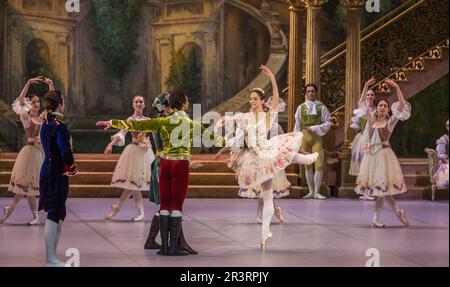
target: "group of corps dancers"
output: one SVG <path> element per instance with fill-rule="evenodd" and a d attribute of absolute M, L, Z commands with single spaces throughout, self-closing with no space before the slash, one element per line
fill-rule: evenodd
<path fill-rule="evenodd" d="M 280 98 L 275 77 L 268 67 L 261 65 L 261 71 L 270 78 L 273 92 L 270 98 L 266 99 L 264 90 L 255 87 L 249 94 L 250 111 L 221 119 L 217 122 L 213 133 L 188 117 L 189 101 L 187 95 L 180 91 L 160 94 L 151 106 L 159 113 L 156 118 L 148 118 L 143 115 L 146 100 L 141 96 L 135 96 L 132 101 L 134 114 L 126 120 L 99 121 L 95 125 L 121 130 L 113 136 L 104 153 L 110 154 L 114 145 L 124 145 L 126 132 L 131 132 L 132 141 L 123 151 L 114 170 L 111 185 L 123 189 L 118 203 L 113 205 L 105 219 L 110 220 L 118 213 L 126 200 L 132 195 L 139 213 L 132 221 L 142 221 L 144 217 L 142 191 L 150 190 L 149 199 L 159 206 L 159 212 L 153 216 L 144 249 L 159 249 L 157 254 L 174 256 L 198 253 L 185 240 L 182 227 L 183 204 L 188 190 L 189 169 L 197 167 L 190 161 L 192 140 L 196 129 L 208 134 L 211 141 L 222 148 L 216 155 L 216 159 L 226 152 L 231 152 L 227 165 L 234 170 L 240 187 L 239 194 L 244 197 L 259 198 L 257 221 L 262 224 L 260 244 L 262 250 L 266 250 L 267 242 L 272 236 L 269 224 L 274 214 L 284 223 L 281 208 L 274 205 L 273 199 L 289 195 L 289 184 L 284 169 L 292 163 L 306 165 L 306 180 L 309 192 L 304 198 L 325 199 L 319 192 L 322 181 L 323 152 L 322 138 L 331 127 L 330 114 L 325 105 L 316 99 L 317 88 L 313 83 L 305 86 L 306 101 L 297 108 L 294 132 L 284 133 L 276 122 L 277 113 L 284 111 L 285 104 Z M 56 256 L 56 249 L 66 212 L 65 205 L 69 189 L 68 177 L 73 176 L 78 172 L 73 156 L 70 133 L 63 121 L 64 99 L 60 91 L 55 90 L 51 79 L 38 77 L 29 80 L 12 106 L 22 121 L 28 140 L 27 145 L 21 149 L 14 165 L 8 190 L 15 194 L 11 204 L 5 208 L 0 223 L 4 222 L 12 213 L 20 199 L 26 195 L 33 217 L 29 225 L 39 224 L 38 210 L 45 210 L 48 214 L 45 226 L 46 266 L 65 266 Z M 385 80 L 396 91 L 398 101 L 391 105 L 386 99 L 376 99 L 374 91 L 369 88 L 376 82 L 371 78 L 365 85 L 351 126 L 360 130 L 353 143 L 350 174 L 357 175 L 355 191 L 362 196 L 375 198 L 375 211 L 372 221 L 373 227 L 384 227 L 379 218 L 384 201 L 388 203 L 403 224 L 409 226 L 404 211 L 397 206 L 393 196 L 407 191 L 399 162 L 389 145 L 389 139 L 397 122 L 406 120 L 410 117 L 411 107 L 404 99 L 399 87 L 393 80 Z M 45 110 L 40 114 L 40 98 L 33 94 L 27 96 L 29 86 L 42 81 L 50 86 L 43 100 Z M 216 131 L 230 124 L 237 127 L 233 132 L 223 137 Z M 151 131 L 156 155 L 152 149 L 147 133 Z M 155 241 L 160 232 L 161 244 Z M 34 200 L 39 194 L 39 206 Z"/>

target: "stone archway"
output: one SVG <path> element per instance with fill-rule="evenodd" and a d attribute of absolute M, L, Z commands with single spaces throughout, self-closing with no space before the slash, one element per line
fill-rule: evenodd
<path fill-rule="evenodd" d="M 189 75 L 188 75 L 190 82 L 188 85 L 190 87 L 190 91 L 186 91 L 191 99 L 191 103 L 205 105 L 205 93 L 206 85 L 205 76 L 204 53 L 202 47 L 198 44 L 194 42 L 189 42 L 184 44 L 180 50 L 186 60 L 185 67 L 188 71 Z"/>
<path fill-rule="evenodd" d="M 34 38 L 26 45 L 25 54 L 25 73 L 26 77 L 44 74 L 49 68 L 50 54 L 50 50 L 47 44 L 44 40 L 38 38 Z"/>

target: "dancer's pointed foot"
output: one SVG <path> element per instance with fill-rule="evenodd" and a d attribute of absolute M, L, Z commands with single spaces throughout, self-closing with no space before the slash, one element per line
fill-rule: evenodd
<path fill-rule="evenodd" d="M 39 218 L 37 215 L 34 219 L 33 217 L 33 220 L 27 223 L 27 225 L 32 226 L 39 225 L 40 221 L 39 223 Z"/>
<path fill-rule="evenodd" d="M 115 204 L 111 206 L 111 210 L 109 214 L 105 217 L 105 220 L 109 220 L 115 216 L 119 212 L 120 208 L 118 204 Z"/>
<path fill-rule="evenodd" d="M 370 196 L 366 194 L 363 195 L 358 198 L 361 200 L 366 200 L 371 201 L 375 200 L 375 198 Z"/>
<path fill-rule="evenodd" d="M 324 195 L 323 197 L 320 193 L 315 193 L 314 198 L 317 199 L 327 199 Z"/>
<path fill-rule="evenodd" d="M 384 228 L 385 226 L 384 224 L 380 223 L 378 218 L 376 217 L 375 216 L 372 220 L 372 226 L 376 228 Z"/>
<path fill-rule="evenodd" d="M 142 213 L 137 216 L 138 217 L 134 217 L 130 220 L 134 222 L 139 222 L 144 220 L 145 218 L 145 217 L 144 213 Z"/>
<path fill-rule="evenodd" d="M 397 216 L 402 223 L 406 226 L 409 227 L 410 225 L 405 215 L 405 214 L 404 210 L 398 209 L 397 212 Z"/>
<path fill-rule="evenodd" d="M 4 207 L 3 211 L 3 215 L 0 219 L 0 224 L 3 224 L 6 219 L 11 215 L 11 207 L 9 206 L 5 206 L 7 207 Z"/>
<path fill-rule="evenodd" d="M 313 192 L 309 192 L 309 193 L 301 198 L 305 199 L 309 199 L 314 198 L 314 193 Z"/>
<path fill-rule="evenodd" d="M 285 221 L 283 216 L 282 213 L 281 207 L 277 206 L 278 207 L 275 207 L 274 213 L 275 215 L 279 220 L 281 224 L 285 224 Z"/>
<path fill-rule="evenodd" d="M 274 235 L 269 231 L 268 232 L 265 236 L 264 235 L 261 241 L 261 249 L 264 253 L 266 250 L 268 240 Z"/>

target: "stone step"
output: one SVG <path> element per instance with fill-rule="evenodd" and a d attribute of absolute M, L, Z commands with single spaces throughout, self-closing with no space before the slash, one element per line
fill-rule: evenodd
<path fill-rule="evenodd" d="M 203 185 L 204 186 L 194 185 L 190 185 L 187 197 L 190 198 L 238 198 L 238 192 L 239 188 L 237 185 L 233 186 Z M 106 185 L 71 185 L 69 197 L 74 198 L 119 198 L 122 190 Z M 397 196 L 398 199 L 429 199 L 430 192 L 428 188 L 422 187 L 416 187 L 414 188 L 408 188 L 408 192 Z M 298 199 L 309 193 L 306 187 L 295 186 L 290 188 L 290 195 L 285 198 Z M 0 184 L 0 197 L 11 197 L 12 193 L 7 191 L 7 184 Z M 325 187 L 322 187 L 321 195 L 329 197 L 331 193 L 329 189 Z M 352 198 L 357 198 L 360 196 L 353 192 L 351 192 L 345 197 Z M 443 196 L 440 194 L 440 199 L 444 198 L 448 200 L 448 194 Z M 144 191 L 143 196 L 148 198 L 148 191 Z"/>
<path fill-rule="evenodd" d="M 239 188 L 237 185 L 231 186 L 207 185 L 190 185 L 187 197 L 190 198 L 238 198 L 238 192 Z M 122 190 L 106 185 L 80 185 L 70 184 L 70 190 L 69 197 L 76 198 L 118 198 L 122 192 Z M 290 194 L 287 198 L 299 198 L 307 194 L 307 189 L 302 187 L 292 187 L 290 190 Z M 0 184 L 0 197 L 11 197 L 12 193 L 7 191 L 7 184 Z M 330 195 L 329 191 L 324 189 L 323 193 L 326 197 Z M 143 196 L 148 198 L 148 191 L 143 191 Z"/>
<path fill-rule="evenodd" d="M 111 159 L 80 159 L 76 160 L 78 167 L 80 172 L 113 172 L 115 167 L 117 163 L 117 159 Z M 196 169 L 192 169 L 191 171 L 199 172 L 203 172 L 224 173 L 228 173 L 233 172 L 226 164 L 224 160 L 219 161 L 215 161 L 199 159 L 194 158 L 192 161 L 195 162 L 199 162 L 204 165 Z M 3 156 L 0 160 L 0 171 L 11 171 L 15 162 L 15 158 L 3 158 Z M 287 167 L 286 171 L 289 173 L 294 173 L 298 172 L 298 165 L 293 164 Z"/>
<path fill-rule="evenodd" d="M 215 185 L 232 186 L 237 185 L 237 180 L 234 173 L 213 173 L 195 172 L 191 172 L 189 178 L 189 184 L 194 185 Z M 76 176 L 70 178 L 70 183 L 77 185 L 108 185 L 111 183 L 113 172 L 78 172 Z M 7 171 L 2 171 L 0 174 L 0 184 L 8 184 L 11 176 L 11 172 Z M 287 174 L 288 179 L 292 185 L 297 185 L 298 179 L 297 174 Z"/>

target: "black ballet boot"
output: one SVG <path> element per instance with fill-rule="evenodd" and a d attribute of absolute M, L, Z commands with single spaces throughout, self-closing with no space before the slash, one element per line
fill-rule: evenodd
<path fill-rule="evenodd" d="M 198 254 L 198 252 L 191 248 L 185 239 L 183 231 L 182 225 L 181 223 L 180 232 L 178 243 L 178 248 L 185 251 L 189 253 L 189 254 L 196 255 Z"/>
<path fill-rule="evenodd" d="M 181 227 L 182 217 L 170 217 L 169 231 L 170 235 L 170 241 L 168 255 L 171 256 L 184 256 L 189 254 L 185 251 L 181 250 L 178 247 L 178 243 Z"/>
<path fill-rule="evenodd" d="M 155 214 L 152 220 L 150 229 L 147 240 L 146 241 L 144 247 L 144 249 L 160 249 L 161 247 L 162 246 L 155 241 L 155 240 L 159 232 L 160 227 L 159 216 Z"/>
<path fill-rule="evenodd" d="M 168 248 L 169 234 L 169 230 L 170 216 L 168 215 L 159 215 L 160 227 L 161 245 L 161 249 L 156 253 L 159 255 L 168 255 Z"/>

